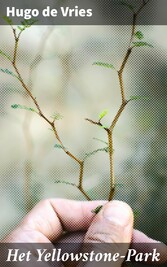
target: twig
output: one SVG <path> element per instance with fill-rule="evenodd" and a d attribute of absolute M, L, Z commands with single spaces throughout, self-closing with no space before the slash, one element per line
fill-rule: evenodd
<path fill-rule="evenodd" d="M 127 105 L 129 101 L 126 100 L 126 101 L 122 103 L 113 121 L 112 122 L 112 123 L 109 129 L 111 130 L 109 131 L 113 131 L 114 128 L 121 115 L 124 110 L 125 106 Z"/>
<path fill-rule="evenodd" d="M 133 11 L 133 21 L 130 39 L 128 47 L 119 70 L 118 71 L 118 76 L 120 88 L 121 96 L 121 104 L 109 128 L 103 126 L 101 122 L 102 118 L 97 121 L 94 121 L 90 119 L 86 118 L 86 120 L 93 124 L 104 128 L 107 133 L 108 137 L 109 151 L 110 169 L 110 190 L 108 200 L 112 200 L 115 190 L 114 162 L 113 151 L 114 151 L 113 146 L 113 131 L 121 115 L 129 101 L 126 99 L 124 85 L 123 77 L 123 73 L 131 53 L 134 46 L 132 45 L 134 36 L 135 36 L 135 31 L 137 18 L 140 13 L 145 6 L 150 0 L 143 0 L 141 5 L 137 11 L 137 12 Z M 21 84 L 35 105 L 38 111 L 37 114 L 47 122 L 51 127 L 55 136 L 65 153 L 72 159 L 79 164 L 80 169 L 79 170 L 79 184 L 74 186 L 76 186 L 88 201 L 92 199 L 88 195 L 83 188 L 84 163 L 84 160 L 81 160 L 65 148 L 61 139 L 58 133 L 55 120 L 51 120 L 45 115 L 41 109 L 37 100 L 34 96 L 29 88 L 24 81 L 17 66 L 17 61 L 18 47 L 21 34 L 24 31 L 20 31 L 18 35 L 15 28 L 11 25 L 14 37 L 15 42 L 13 54 L 13 58 L 12 59 L 4 54 L 3 55 L 9 59 L 12 64 L 14 69 Z"/>
<path fill-rule="evenodd" d="M 51 127 L 53 131 L 56 138 L 62 147 L 62 148 L 66 154 L 79 164 L 80 168 L 79 175 L 79 184 L 77 187 L 87 200 L 91 200 L 91 199 L 87 194 L 83 188 L 83 181 L 84 165 L 84 161 L 81 160 L 74 155 L 69 151 L 67 150 L 63 144 L 57 131 L 56 125 L 55 124 L 55 120 L 52 121 L 49 119 L 47 117 L 42 111 L 36 98 L 37 97 L 34 97 L 31 91 L 25 83 L 23 79 L 17 66 L 17 60 L 18 46 L 20 38 L 22 32 L 18 32 L 20 33 L 17 36 L 16 31 L 12 26 L 12 29 L 14 37 L 15 42 L 14 49 L 12 64 L 18 76 L 18 78 L 22 86 L 25 90 L 34 103 L 38 111 L 38 113 L 37 114 L 45 120 Z"/>
<path fill-rule="evenodd" d="M 137 18 L 140 13 L 144 7 L 149 1 L 150 0 L 146 1 L 143 1 L 143 3 L 139 8 L 137 12 L 134 12 L 133 17 L 133 22 L 131 31 L 131 35 L 130 40 L 127 51 L 125 55 L 119 70 L 118 73 L 118 77 L 120 86 L 121 96 L 122 101 L 121 105 L 112 122 L 110 128 L 109 126 L 108 137 L 109 148 L 110 154 L 109 152 L 110 166 L 110 191 L 108 201 L 112 200 L 114 194 L 115 188 L 115 182 L 114 169 L 113 142 L 113 131 L 121 115 L 129 101 L 127 100 L 126 99 L 124 86 L 123 77 L 123 72 L 130 56 L 132 51 L 133 47 L 131 47 L 135 33 L 136 25 Z"/>
<path fill-rule="evenodd" d="M 110 186 L 109 199 L 108 197 L 109 201 L 112 200 L 115 192 L 115 184 L 114 169 L 114 163 L 113 150 L 114 152 L 113 145 L 113 133 L 109 128 L 108 132 L 108 136 L 109 152 L 110 168 Z"/>
<path fill-rule="evenodd" d="M 137 18 L 140 13 L 144 7 L 150 0 L 146 0 L 148 1 L 144 1 L 137 11 L 133 11 L 133 20 L 130 38 L 129 44 L 126 52 L 121 65 L 118 71 L 118 76 L 120 88 L 121 96 L 121 104 L 109 128 L 106 128 L 102 125 L 101 120 L 97 121 L 97 122 L 90 119 L 85 119 L 94 125 L 101 126 L 107 131 L 108 139 L 109 150 L 110 170 L 110 190 L 108 199 L 109 201 L 113 199 L 114 194 L 115 190 L 115 185 L 114 166 L 114 159 L 113 150 L 114 152 L 113 145 L 113 132 L 116 125 L 121 115 L 129 101 L 130 100 L 126 100 L 124 84 L 123 77 L 123 73 L 133 48 L 132 44 L 134 36 L 135 36 L 136 24 Z"/>

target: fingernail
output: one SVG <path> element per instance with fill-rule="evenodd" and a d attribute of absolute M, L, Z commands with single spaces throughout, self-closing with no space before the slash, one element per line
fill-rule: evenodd
<path fill-rule="evenodd" d="M 103 213 L 104 218 L 108 220 L 121 226 L 126 226 L 130 222 L 132 214 L 131 208 L 126 204 L 122 202 L 117 201 L 114 201 L 110 202 L 104 206 Z"/>

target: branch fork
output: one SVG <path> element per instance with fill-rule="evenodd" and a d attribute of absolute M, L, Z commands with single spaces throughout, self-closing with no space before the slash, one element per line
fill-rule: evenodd
<path fill-rule="evenodd" d="M 108 128 L 103 126 L 102 121 L 101 123 L 102 117 L 97 121 L 92 120 L 87 118 L 85 119 L 92 124 L 105 128 L 103 129 L 107 132 L 108 140 L 109 151 L 110 169 L 110 187 L 108 199 L 110 201 L 113 199 L 115 191 L 115 179 L 114 172 L 113 139 L 113 132 L 116 125 L 120 117 L 126 106 L 130 100 L 126 100 L 124 85 L 123 77 L 123 73 L 126 65 L 131 54 L 133 48 L 134 48 L 133 44 L 133 40 L 135 35 L 135 31 L 137 18 L 140 13 L 145 6 L 150 0 L 142 0 L 142 4 L 135 13 L 133 9 L 133 22 L 130 39 L 128 47 L 119 70 L 118 71 L 118 76 L 120 88 L 121 98 L 121 104 L 113 120 Z M 79 185 L 74 184 L 82 194 L 87 200 L 92 200 L 85 191 L 83 187 L 84 164 L 84 160 L 82 160 L 66 149 L 60 137 L 55 123 L 55 119 L 52 121 L 44 114 L 37 100 L 34 96 L 29 88 L 25 83 L 23 79 L 17 66 L 17 60 L 18 48 L 20 37 L 23 31 L 22 29 L 18 34 L 15 28 L 11 25 L 11 26 L 15 42 L 14 47 L 13 55 L 12 59 L 4 53 L 3 54 L 11 63 L 17 75 L 18 80 L 29 96 L 32 100 L 37 109 L 36 113 L 50 125 L 55 137 L 59 143 L 66 154 L 79 165 Z"/>

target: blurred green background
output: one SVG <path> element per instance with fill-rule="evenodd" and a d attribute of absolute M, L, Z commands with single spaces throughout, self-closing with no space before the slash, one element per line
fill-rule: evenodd
<path fill-rule="evenodd" d="M 65 146 L 71 151 L 80 157 L 87 153 L 104 146 L 92 138 L 107 140 L 104 130 L 88 123 L 83 118 L 98 119 L 98 114 L 104 109 L 108 108 L 109 112 L 104 121 L 108 125 L 114 117 L 119 107 L 121 100 L 117 73 L 112 70 L 91 65 L 94 61 L 100 61 L 110 63 L 119 68 L 127 48 L 130 36 L 130 26 L 34 26 L 24 32 L 19 45 L 18 66 L 26 84 L 28 84 L 39 103 L 44 113 L 50 116 L 55 112 L 63 114 L 63 120 L 57 122 L 57 128 Z M 141 95 L 148 96 L 148 99 L 130 102 L 123 113 L 114 131 L 114 146 L 115 174 L 117 183 L 123 185 L 117 187 L 115 198 L 125 201 L 137 212 L 134 226 L 156 239 L 167 242 L 167 193 L 167 137 L 166 101 L 167 71 L 167 26 L 138 26 L 138 30 L 142 30 L 146 41 L 153 44 L 154 48 L 137 48 L 133 51 L 124 73 L 125 86 L 127 99 L 134 95 Z M 56 141 L 47 124 L 35 114 L 24 110 L 14 110 L 10 107 L 14 103 L 34 107 L 32 103 L 17 80 L 9 75 L 0 73 L 0 122 L 1 132 L 0 145 L 1 149 L 0 172 L 0 205 L 1 209 L 0 220 L 0 237 L 6 235 L 26 214 L 25 187 L 29 180 L 32 187 L 28 189 L 31 196 L 32 205 L 44 198 L 56 198 L 85 199 L 76 188 L 67 185 L 55 184 L 56 179 L 69 182 L 77 183 L 79 170 L 77 164 L 68 157 L 61 150 L 54 148 Z M 84 186 L 88 194 L 94 199 L 107 199 L 109 191 L 109 162 L 107 153 L 100 152 L 86 161 L 84 177 Z M 0 26 L 0 49 L 9 54 L 13 51 L 14 42 L 10 26 Z M 4 58 L 0 56 L 0 68 L 12 70 L 11 66 Z"/>

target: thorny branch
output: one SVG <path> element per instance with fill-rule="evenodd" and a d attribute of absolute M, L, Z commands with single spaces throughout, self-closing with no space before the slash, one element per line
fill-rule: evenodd
<path fill-rule="evenodd" d="M 13 33 L 15 42 L 13 55 L 13 59 L 11 61 L 20 82 L 22 86 L 25 90 L 34 103 L 38 111 L 38 115 L 44 119 L 51 127 L 55 136 L 65 153 L 70 157 L 76 162 L 79 164 L 79 169 L 80 167 L 79 174 L 79 184 L 77 185 L 76 186 L 84 196 L 87 200 L 91 200 L 91 199 L 85 191 L 83 187 L 83 183 L 84 167 L 84 162 L 85 161 L 81 160 L 73 154 L 68 150 L 65 147 L 58 133 L 55 120 L 52 121 L 49 119 L 47 117 L 43 112 L 37 100 L 34 96 L 31 91 L 25 83 L 23 79 L 17 66 L 17 60 L 18 46 L 20 38 L 22 32 L 21 30 L 17 36 L 16 29 L 11 26 L 12 28 Z"/>
<path fill-rule="evenodd" d="M 133 48 L 134 48 L 132 44 L 135 34 L 136 27 L 136 23 L 138 16 L 142 10 L 145 6 L 150 0 L 145 1 L 143 0 L 141 5 L 137 11 L 133 11 L 133 20 L 129 44 L 121 65 L 118 71 L 117 70 L 119 82 L 121 95 L 121 99 L 122 101 L 120 106 L 109 128 L 102 127 L 106 130 L 108 137 L 109 152 L 110 168 L 110 190 L 108 200 L 111 201 L 114 195 L 115 191 L 115 184 L 114 165 L 114 161 L 113 150 L 114 152 L 113 145 L 113 131 L 120 117 L 126 106 L 130 100 L 126 100 L 124 84 L 123 77 L 123 73 L 126 65 L 131 54 Z M 103 126 L 101 122 L 97 120 L 97 122 L 90 119 L 85 119 L 94 125 Z"/>
<path fill-rule="evenodd" d="M 121 97 L 121 104 L 109 128 L 103 126 L 100 118 L 97 122 L 87 118 L 86 120 L 93 124 L 104 128 L 107 133 L 108 139 L 109 153 L 110 167 L 110 190 L 108 200 L 112 200 L 115 192 L 115 177 L 114 172 L 113 141 L 113 131 L 120 117 L 126 106 L 130 100 L 126 100 L 124 84 L 123 77 L 123 73 L 129 58 L 134 47 L 133 45 L 133 41 L 135 34 L 136 27 L 136 23 L 138 16 L 145 6 L 151 0 L 142 0 L 142 4 L 136 12 L 133 9 L 133 20 L 130 39 L 129 44 L 121 65 L 117 72 L 119 81 Z M 25 83 L 17 66 L 17 60 L 18 48 L 20 37 L 23 31 L 20 31 L 17 35 L 16 29 L 11 25 L 10 25 L 12 29 L 14 37 L 15 42 L 14 46 L 14 50 L 12 60 L 10 57 L 3 53 L 6 58 L 10 61 L 14 68 L 18 78 L 22 86 L 32 100 L 38 110 L 37 114 L 47 122 L 51 127 L 55 136 L 65 153 L 72 159 L 79 164 L 79 185 L 73 184 L 73 185 L 78 188 L 87 200 L 92 200 L 85 191 L 83 187 L 84 164 L 84 160 L 81 160 L 69 151 L 65 147 L 58 133 L 55 120 L 50 120 L 43 112 L 37 100 L 34 96 L 29 88 L 29 86 Z"/>

